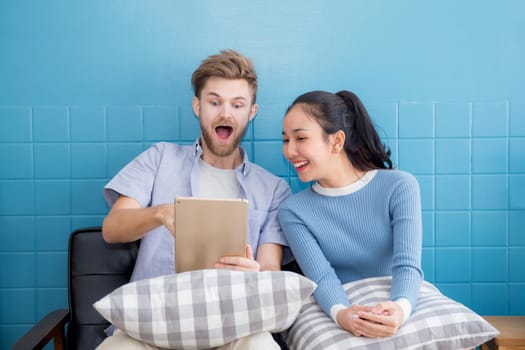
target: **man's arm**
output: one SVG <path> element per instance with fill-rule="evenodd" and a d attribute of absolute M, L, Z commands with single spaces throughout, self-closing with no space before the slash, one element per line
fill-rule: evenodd
<path fill-rule="evenodd" d="M 162 225 L 166 226 L 170 232 L 174 235 L 174 213 L 175 209 L 173 204 L 167 204 L 144 208 L 133 198 L 121 195 L 115 202 L 110 211 L 103 222 L 102 231 L 104 240 L 109 243 L 129 242 L 137 240 L 141 238 L 148 232 Z"/>
<path fill-rule="evenodd" d="M 257 253 L 257 259 L 256 259 L 260 266 L 260 271 L 279 271 L 281 268 L 281 264 L 283 253 L 283 249 L 282 245 L 277 244 L 273 243 L 264 243 L 258 246 Z"/>

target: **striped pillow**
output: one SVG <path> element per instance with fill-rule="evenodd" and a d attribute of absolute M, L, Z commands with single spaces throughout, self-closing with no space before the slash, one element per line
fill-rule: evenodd
<path fill-rule="evenodd" d="M 394 350 L 405 349 L 471 349 L 498 335 L 498 331 L 481 317 L 463 305 L 442 295 L 438 289 L 428 282 L 423 282 L 421 289 L 418 304 L 412 315 L 394 336 L 383 338 L 376 338 L 356 337 L 337 326 L 330 317 L 323 312 L 312 297 L 302 308 L 294 324 L 282 334 L 288 346 L 295 350 L 341 350 L 346 349 L 359 350 L 390 349 Z M 390 298 L 391 277 L 377 277 L 346 283 L 344 287 L 349 299 L 355 304 L 372 305 Z"/>

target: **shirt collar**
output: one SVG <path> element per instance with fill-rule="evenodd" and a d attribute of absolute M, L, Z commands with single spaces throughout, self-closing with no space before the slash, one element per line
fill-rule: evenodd
<path fill-rule="evenodd" d="M 250 163 L 248 155 L 242 147 L 240 147 L 241 154 L 243 159 L 241 164 L 235 169 L 236 171 L 244 176 L 248 174 L 250 166 Z M 194 153 L 195 158 L 200 158 L 203 152 L 202 149 L 200 142 L 200 138 L 197 138 L 194 145 L 195 150 Z"/>

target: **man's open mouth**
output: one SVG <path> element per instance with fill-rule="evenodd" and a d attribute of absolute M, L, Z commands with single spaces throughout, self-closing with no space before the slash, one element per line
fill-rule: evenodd
<path fill-rule="evenodd" d="M 220 125 L 222 126 L 218 126 L 215 128 L 215 132 L 219 139 L 223 140 L 227 140 L 233 132 L 233 128 L 230 126 Z"/>

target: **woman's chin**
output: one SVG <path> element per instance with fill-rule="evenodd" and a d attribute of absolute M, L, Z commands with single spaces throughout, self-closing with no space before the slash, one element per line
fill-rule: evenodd
<path fill-rule="evenodd" d="M 310 177 L 304 174 L 299 173 L 298 176 L 298 177 L 301 181 L 306 183 L 309 182 L 314 181 L 312 180 L 315 180 Z"/>

